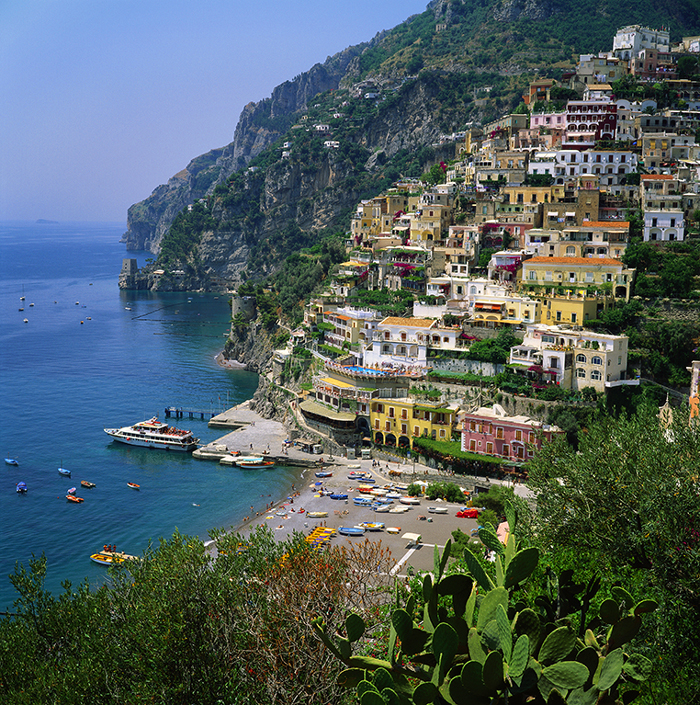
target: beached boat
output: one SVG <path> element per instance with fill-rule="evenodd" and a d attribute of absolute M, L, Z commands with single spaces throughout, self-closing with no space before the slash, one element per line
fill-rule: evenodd
<path fill-rule="evenodd" d="M 375 488 L 370 491 L 370 494 L 376 497 L 381 497 L 386 496 L 388 492 L 386 489 L 380 488 Z"/>
<path fill-rule="evenodd" d="M 386 498 L 394 500 L 394 499 L 398 500 L 400 499 L 402 495 L 400 493 L 391 491 L 386 494 Z"/>
<path fill-rule="evenodd" d="M 317 511 L 313 512 L 308 512 L 307 515 L 310 518 L 318 519 L 319 518 L 324 518 L 328 517 L 328 512 L 324 511 Z"/>
<path fill-rule="evenodd" d="M 401 529 L 400 527 L 387 527 L 386 529 L 387 533 L 396 535 L 400 533 Z"/>
<path fill-rule="evenodd" d="M 78 497 L 72 494 L 68 494 L 67 496 L 66 494 L 66 498 L 69 502 L 76 503 L 81 503 L 85 500 L 84 499 L 80 497 Z"/>
<path fill-rule="evenodd" d="M 59 474 L 66 477 L 71 477 L 71 471 L 67 469 L 60 467 L 58 469 Z"/>
<path fill-rule="evenodd" d="M 19 464 L 18 460 L 14 458 L 5 458 L 5 463 L 8 465 L 14 466 L 18 466 Z"/>
<path fill-rule="evenodd" d="M 140 485 L 136 483 L 131 482 L 127 482 L 127 486 L 131 488 L 131 489 L 140 490 Z"/>
<path fill-rule="evenodd" d="M 191 431 L 183 430 L 171 427 L 166 423 L 158 421 L 156 416 L 147 421 L 139 422 L 131 426 L 113 429 L 106 428 L 103 430 L 115 440 L 126 444 L 154 449 L 155 448 L 188 452 L 196 449 L 199 439 L 194 437 Z"/>
<path fill-rule="evenodd" d="M 84 488 L 93 488 L 97 485 L 96 484 L 92 482 L 84 480 L 82 480 L 80 484 Z"/>
<path fill-rule="evenodd" d="M 109 551 L 103 550 L 90 556 L 91 560 L 101 565 L 105 565 L 106 566 L 118 563 L 122 563 L 128 560 L 137 560 L 137 556 L 130 555 L 123 552 Z"/>
<path fill-rule="evenodd" d="M 338 533 L 342 535 L 349 536 L 363 536 L 365 532 L 364 528 L 352 526 L 354 527 L 338 527 Z"/>
<path fill-rule="evenodd" d="M 27 487 L 26 483 L 22 481 L 21 481 L 17 483 L 16 488 L 16 492 L 20 494 L 22 494 L 26 493 L 28 488 Z"/>
<path fill-rule="evenodd" d="M 448 512 L 448 508 L 446 507 L 440 507 L 430 506 L 428 507 L 428 511 L 429 513 L 438 514 L 447 514 Z"/>
<path fill-rule="evenodd" d="M 399 500 L 401 504 L 408 505 L 420 505 L 420 500 L 416 497 L 406 496 L 402 496 Z"/>
<path fill-rule="evenodd" d="M 410 508 L 406 506 L 397 506 L 390 509 L 389 512 L 393 514 L 401 514 L 407 512 Z"/>
<path fill-rule="evenodd" d="M 335 493 L 330 495 L 330 499 L 335 500 L 347 500 L 348 498 L 348 494 L 346 493 Z"/>
<path fill-rule="evenodd" d="M 360 528 L 362 528 L 367 531 L 380 531 L 385 528 L 385 524 L 382 522 L 363 522 L 357 525 Z"/>
<path fill-rule="evenodd" d="M 333 476 L 333 473 L 329 471 L 319 471 L 321 472 L 316 472 L 315 475 L 318 478 L 328 478 Z"/>
<path fill-rule="evenodd" d="M 374 504 L 373 507 L 374 511 L 380 513 L 385 513 L 390 511 L 390 506 L 385 504 Z"/>
<path fill-rule="evenodd" d="M 368 497 L 354 497 L 353 500 L 353 504 L 359 506 L 364 506 L 368 507 L 372 505 L 372 500 Z"/>
<path fill-rule="evenodd" d="M 356 480 L 363 479 L 365 476 L 365 472 L 351 471 L 348 475 L 348 479 L 352 480 Z"/>

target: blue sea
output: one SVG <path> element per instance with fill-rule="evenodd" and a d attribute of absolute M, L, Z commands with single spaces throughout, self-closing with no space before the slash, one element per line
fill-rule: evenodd
<path fill-rule="evenodd" d="M 170 537 L 175 530 L 206 539 L 209 529 L 236 526 L 251 509 L 283 496 L 298 476 L 292 467 L 243 471 L 193 459 L 191 455 L 141 449 L 113 443 L 103 430 L 156 416 L 163 418 L 167 405 L 217 412 L 251 398 L 257 385 L 257 374 L 220 368 L 214 360 L 225 344 L 230 315 L 227 297 L 210 294 L 119 291 L 118 277 L 123 257 L 136 257 L 140 267 L 151 254 L 127 252 L 120 240 L 125 223 L 80 223 L 40 224 L 0 222 L 0 454 L 19 459 L 19 468 L 0 463 L 0 612 L 10 607 L 16 595 L 8 577 L 17 562 L 27 565 L 31 556 L 45 553 L 48 563 L 47 588 L 57 597 L 64 579 L 76 586 L 86 578 L 95 586 L 106 579 L 105 569 L 89 560 L 90 554 L 110 543 L 129 553 L 139 554 L 160 537 Z M 191 430 L 205 443 L 225 434 L 208 428 L 206 420 L 184 418 L 170 423 Z M 83 504 L 68 503 L 65 491 L 76 485 Z M 27 495 L 18 495 L 14 489 L 20 479 L 28 484 Z M 97 483 L 94 489 L 80 489 L 81 479 Z M 72 478 L 59 476 L 58 467 L 70 469 Z M 126 482 L 139 483 L 141 491 L 129 489 Z"/>

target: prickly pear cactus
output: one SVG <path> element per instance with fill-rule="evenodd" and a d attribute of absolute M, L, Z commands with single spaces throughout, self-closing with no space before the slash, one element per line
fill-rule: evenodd
<path fill-rule="evenodd" d="M 658 607 L 651 599 L 636 603 L 625 589 L 613 588 L 611 597 L 605 600 L 590 625 L 608 624 L 608 629 L 596 635 L 591 628 L 586 629 L 585 612 L 592 596 L 598 591 L 601 582 L 593 580 L 586 586 L 572 584 L 569 570 L 560 582 L 559 605 L 573 604 L 583 620 L 578 635 L 570 625 L 570 621 L 545 598 L 536 600 L 536 608 L 511 605 L 509 591 L 529 577 L 537 566 L 539 555 L 536 548 L 519 550 L 512 534 L 506 546 L 497 547 L 495 584 L 467 550 L 464 556 L 470 575 L 444 573 L 452 542 L 448 542 L 442 555 L 436 551 L 435 573 L 424 576 L 422 591 L 424 606 L 421 621 L 414 621 L 416 598 L 410 597 L 404 609 L 397 603 L 390 620 L 388 652 L 385 660 L 353 654 L 353 645 L 363 640 L 365 624 L 359 616 L 351 614 L 346 621 L 345 637 L 330 636 L 321 618 L 313 623 L 324 644 L 349 667 L 340 674 L 339 684 L 356 689 L 361 705 L 427 705 L 431 703 L 458 705 L 481 705 L 533 703 L 591 705 L 604 700 L 606 704 L 631 703 L 636 693 L 627 689 L 622 700 L 619 686 L 646 680 L 652 665 L 644 656 L 625 654 L 624 647 L 639 631 L 642 615 Z M 489 547 L 494 541 L 486 529 L 485 544 Z M 583 592 L 583 601 L 575 599 L 575 591 Z"/>

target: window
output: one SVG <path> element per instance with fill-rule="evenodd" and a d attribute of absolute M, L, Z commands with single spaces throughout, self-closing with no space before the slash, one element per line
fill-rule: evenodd
<path fill-rule="evenodd" d="M 486 447 L 486 453 L 489 454 L 493 454 L 493 443 L 491 442 L 487 442 Z"/>
<path fill-rule="evenodd" d="M 577 378 L 585 378 L 586 376 L 586 371 L 582 369 L 578 368 L 580 369 L 577 369 L 576 374 Z"/>
<path fill-rule="evenodd" d="M 395 416 L 395 408 L 393 407 L 389 407 L 388 410 L 388 414 L 390 418 L 394 418 Z"/>
<path fill-rule="evenodd" d="M 532 431 L 531 430 L 528 434 L 528 442 L 530 443 L 534 443 L 535 441 L 535 433 Z"/>
<path fill-rule="evenodd" d="M 401 410 L 401 418 L 405 420 L 406 419 L 408 418 L 407 409 L 406 410 L 405 408 Z"/>
<path fill-rule="evenodd" d="M 594 356 L 592 359 L 592 364 L 597 365 L 603 365 L 602 358 L 598 356 Z"/>
<path fill-rule="evenodd" d="M 504 439 L 504 428 L 502 427 L 497 427 L 496 430 L 496 438 L 501 440 Z"/>
<path fill-rule="evenodd" d="M 472 439 L 471 439 L 469 443 L 469 450 L 472 451 L 476 451 L 476 440 Z"/>
<path fill-rule="evenodd" d="M 474 421 L 470 421 L 470 431 L 475 432 L 476 430 L 476 422 Z"/>
<path fill-rule="evenodd" d="M 418 426 L 414 426 L 413 432 L 413 436 L 415 437 L 419 437 L 420 435 L 420 429 Z"/>
<path fill-rule="evenodd" d="M 391 422 L 387 420 L 386 422 L 385 420 L 385 430 L 387 431 L 391 431 Z"/>
<path fill-rule="evenodd" d="M 374 424 L 375 431 L 380 429 L 380 423 L 379 419 L 375 419 Z"/>
<path fill-rule="evenodd" d="M 583 354 L 578 354 L 576 358 L 576 362 L 585 364 L 587 361 L 587 359 L 585 355 Z"/>
<path fill-rule="evenodd" d="M 591 372 L 591 379 L 594 380 L 600 380 L 602 379 L 602 375 L 600 371 L 596 370 L 595 370 Z"/>
<path fill-rule="evenodd" d="M 510 456 L 510 449 L 509 444 L 504 444 L 502 447 L 502 455 L 505 456 Z"/>
<path fill-rule="evenodd" d="M 445 437 L 445 431 L 444 429 L 440 429 L 439 434 L 440 437 L 443 438 Z"/>

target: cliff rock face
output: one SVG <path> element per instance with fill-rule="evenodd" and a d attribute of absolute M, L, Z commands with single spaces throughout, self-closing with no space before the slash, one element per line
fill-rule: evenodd
<path fill-rule="evenodd" d="M 127 217 L 127 230 L 122 239 L 130 250 L 148 250 L 157 255 L 160 241 L 175 217 L 184 207 L 211 193 L 216 186 L 224 182 L 233 172 L 245 167 L 249 162 L 288 129 L 296 113 L 304 108 L 310 99 L 321 92 L 337 88 L 351 61 L 372 43 L 367 43 L 348 48 L 329 58 L 322 64 L 317 64 L 308 71 L 276 87 L 269 98 L 245 106 L 235 130 L 233 142 L 225 147 L 213 150 L 192 160 L 187 167 L 170 179 L 166 185 L 158 186 L 147 199 L 130 206 Z"/>

